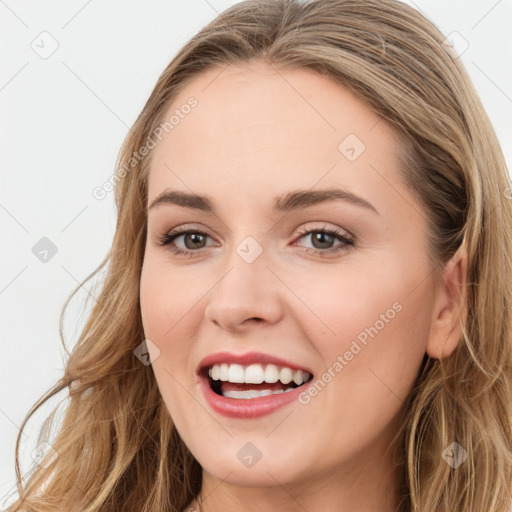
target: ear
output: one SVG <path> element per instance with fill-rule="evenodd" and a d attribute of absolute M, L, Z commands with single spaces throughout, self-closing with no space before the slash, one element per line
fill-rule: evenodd
<path fill-rule="evenodd" d="M 465 290 L 467 274 L 467 254 L 464 242 L 445 267 L 441 282 L 437 287 L 432 315 L 430 333 L 426 350 L 427 354 L 434 359 L 439 359 L 447 357 L 454 351 L 462 336 L 462 330 L 460 326 L 460 320 L 465 324 L 467 317 L 466 294 Z"/>

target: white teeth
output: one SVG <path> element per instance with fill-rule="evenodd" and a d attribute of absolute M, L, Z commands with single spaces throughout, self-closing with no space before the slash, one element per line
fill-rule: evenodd
<path fill-rule="evenodd" d="M 269 383 L 275 383 L 279 381 L 284 384 L 288 384 L 293 381 L 298 386 L 304 383 L 310 377 L 310 373 L 300 370 L 293 370 L 287 367 L 279 367 L 273 364 L 264 365 L 256 364 L 252 364 L 246 367 L 239 364 L 228 364 L 224 363 L 219 365 L 214 365 L 209 368 L 208 374 L 213 380 L 227 381 L 235 383 L 260 384 L 264 382 Z"/>
<path fill-rule="evenodd" d="M 260 384 L 264 381 L 264 376 L 265 374 L 263 368 L 260 364 L 252 364 L 245 369 L 245 383 Z"/>
<path fill-rule="evenodd" d="M 229 375 L 229 365 L 224 363 L 225 364 L 220 365 L 220 380 L 223 381 L 228 381 Z"/>
<path fill-rule="evenodd" d="M 293 379 L 293 372 L 290 368 L 284 367 L 285 368 L 281 368 L 279 375 L 279 379 L 283 384 L 287 384 L 291 382 Z"/>
<path fill-rule="evenodd" d="M 230 364 L 228 371 L 228 381 L 232 383 L 245 383 L 245 372 L 243 366 L 238 364 Z M 213 371 L 212 373 L 212 379 L 213 377 Z M 215 366 L 212 368 L 215 368 L 216 364 Z"/>
<path fill-rule="evenodd" d="M 285 393 L 293 390 L 295 388 L 291 388 L 284 390 L 278 390 L 274 391 L 268 390 L 255 390 L 239 391 L 237 390 L 227 391 L 223 393 L 223 396 L 229 398 L 244 399 L 248 399 L 271 395 L 276 394 Z"/>
<path fill-rule="evenodd" d="M 265 382 L 270 383 L 274 383 L 278 381 L 279 379 L 279 370 L 276 365 L 270 364 L 266 366 L 264 378 Z"/>
<path fill-rule="evenodd" d="M 297 370 L 299 371 L 295 371 L 293 375 L 293 380 L 295 384 L 300 385 L 305 381 L 307 377 L 307 373 L 306 373 L 301 370 Z"/>

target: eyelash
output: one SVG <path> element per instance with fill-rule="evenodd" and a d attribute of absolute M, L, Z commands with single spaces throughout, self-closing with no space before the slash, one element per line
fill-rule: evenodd
<path fill-rule="evenodd" d="M 336 247 L 324 250 L 308 248 L 304 248 L 304 252 L 322 256 L 324 254 L 331 254 L 349 250 L 355 246 L 355 240 L 334 229 L 324 227 L 321 229 L 311 229 L 301 228 L 299 239 L 313 233 L 320 233 L 330 235 L 343 243 Z M 173 231 L 162 236 L 157 243 L 158 246 L 169 246 L 168 248 L 174 255 L 186 257 L 192 257 L 201 253 L 206 249 L 189 250 L 177 249 L 170 246 L 175 239 L 181 236 L 192 234 L 197 234 L 208 237 L 210 236 L 202 230 L 182 228 L 178 227 Z"/>

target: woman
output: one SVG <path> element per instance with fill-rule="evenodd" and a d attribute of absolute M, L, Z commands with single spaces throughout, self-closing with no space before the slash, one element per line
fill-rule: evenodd
<path fill-rule="evenodd" d="M 147 511 L 318 510 L 509 512 L 512 476 L 512 376 L 511 207 L 507 169 L 493 129 L 463 67 L 443 41 L 445 36 L 418 12 L 394 0 L 250 0 L 231 7 L 191 39 L 164 71 L 122 147 L 115 180 L 118 220 L 107 273 L 99 300 L 68 362 L 63 379 L 28 413 L 68 386 L 71 398 L 59 433 L 11 510 L 143 510 Z"/>

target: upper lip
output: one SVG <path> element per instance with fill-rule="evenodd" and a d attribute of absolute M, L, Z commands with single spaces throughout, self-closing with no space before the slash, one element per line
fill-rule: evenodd
<path fill-rule="evenodd" d="M 249 365 L 254 364 L 272 364 L 283 367 L 287 367 L 293 370 L 301 370 L 306 371 L 312 375 L 312 373 L 310 369 L 302 365 L 297 364 L 275 356 L 258 352 L 247 352 L 242 354 L 238 354 L 227 352 L 216 352 L 203 358 L 198 365 L 196 370 L 197 374 L 201 374 L 208 368 L 216 364 L 220 364 L 224 363 L 231 364 Z"/>

